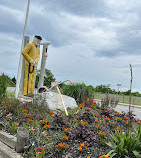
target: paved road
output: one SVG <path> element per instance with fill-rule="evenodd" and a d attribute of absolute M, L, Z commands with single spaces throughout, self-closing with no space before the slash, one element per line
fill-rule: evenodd
<path fill-rule="evenodd" d="M 136 116 L 137 118 L 141 120 L 141 108 L 139 108 L 131 107 L 131 109 Z M 115 108 L 116 111 L 123 112 L 121 111 L 128 112 L 129 111 L 129 107 L 127 106 L 119 105 Z"/>
<path fill-rule="evenodd" d="M 135 114 L 137 118 L 141 120 L 141 108 L 139 105 L 138 107 L 140 107 L 140 108 L 135 107 L 131 107 L 131 109 L 133 112 L 133 114 Z M 124 105 L 117 105 L 115 109 L 117 111 L 122 112 L 123 111 L 127 113 L 129 110 L 129 106 L 126 105 L 128 104 Z M 97 99 L 96 102 L 96 103 L 101 104 L 101 101 Z"/>

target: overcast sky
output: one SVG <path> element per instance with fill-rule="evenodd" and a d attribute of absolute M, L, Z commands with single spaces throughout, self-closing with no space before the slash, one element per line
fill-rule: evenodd
<path fill-rule="evenodd" d="M 43 42 L 50 40 L 51 44 L 48 49 L 48 56 L 46 68 L 51 70 L 57 81 L 61 81 L 69 79 L 75 82 L 83 82 L 87 85 L 93 85 L 94 87 L 101 84 L 106 85 L 111 84 L 110 87 L 117 89 L 116 84 L 120 83 L 122 85 L 120 89 L 122 91 L 130 89 L 130 69 L 129 64 L 132 64 L 133 70 L 133 90 L 141 92 L 141 17 L 141 0 L 60 0 L 31 0 L 28 24 L 27 35 L 30 36 L 30 42 L 32 42 L 34 35 L 39 35 L 43 37 Z M 0 73 L 4 72 L 11 77 L 17 77 L 18 66 L 21 50 L 22 37 L 28 0 L 0 0 Z M 37 66 L 40 67 L 40 61 Z M 42 53 L 42 47 L 40 49 Z"/>

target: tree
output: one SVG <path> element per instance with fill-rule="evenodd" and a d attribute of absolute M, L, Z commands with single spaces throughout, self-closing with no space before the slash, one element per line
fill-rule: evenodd
<path fill-rule="evenodd" d="M 16 80 L 15 76 L 11 79 L 12 81 L 12 82 L 16 84 Z"/>
<path fill-rule="evenodd" d="M 6 95 L 6 91 L 8 84 L 7 82 L 9 78 L 8 77 L 8 76 L 3 73 L 0 75 L 0 97 L 4 97 Z"/>
<path fill-rule="evenodd" d="M 48 87 L 52 84 L 50 83 L 56 80 L 54 76 L 51 71 L 52 70 L 45 69 L 44 80 L 44 84 L 43 85 L 47 87 Z M 40 71 L 39 69 L 37 76 L 36 77 L 35 88 L 39 87 L 38 86 L 39 79 Z"/>

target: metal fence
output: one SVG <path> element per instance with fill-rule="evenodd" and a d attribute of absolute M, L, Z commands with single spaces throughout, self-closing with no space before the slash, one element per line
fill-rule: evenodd
<path fill-rule="evenodd" d="M 107 98 L 105 97 L 108 96 L 110 100 L 113 99 L 116 101 L 117 99 L 120 103 L 124 103 L 129 104 L 130 102 L 130 96 L 128 95 L 124 95 L 110 94 L 106 93 L 108 94 L 97 92 L 94 93 L 94 98 L 97 99 Z M 133 96 L 131 96 L 131 104 L 136 105 L 141 105 L 141 97 Z"/>

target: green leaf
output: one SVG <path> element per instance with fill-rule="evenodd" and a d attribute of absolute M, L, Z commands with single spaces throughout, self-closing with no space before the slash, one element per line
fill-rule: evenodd
<path fill-rule="evenodd" d="M 132 151 L 137 158 L 141 158 L 141 155 L 138 153 L 140 152 L 138 152 L 134 150 L 135 151 Z"/>
<path fill-rule="evenodd" d="M 109 156 L 116 150 L 112 150 L 106 155 Z"/>

